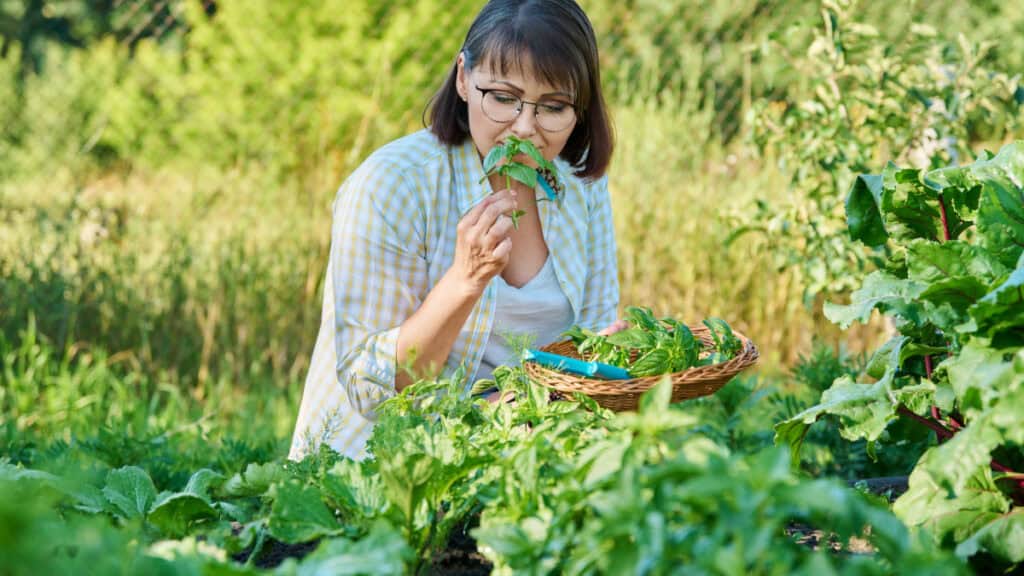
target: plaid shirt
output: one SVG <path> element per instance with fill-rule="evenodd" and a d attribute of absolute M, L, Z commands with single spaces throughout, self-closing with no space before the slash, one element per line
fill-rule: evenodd
<path fill-rule="evenodd" d="M 289 458 L 299 459 L 323 442 L 345 455 L 362 458 L 374 422 L 376 405 L 395 394 L 397 340 L 401 324 L 414 313 L 454 261 L 458 222 L 465 213 L 491 193 L 476 147 L 469 137 L 461 146 L 449 147 L 442 144 L 426 129 L 386 144 L 370 156 L 341 186 L 334 202 L 331 252 L 325 280 L 321 326 L 307 377 Z M 568 164 L 558 158 L 559 176 L 565 184 L 563 203 L 538 202 L 543 231 L 559 284 L 570 302 L 576 324 L 598 331 L 616 320 L 619 295 L 615 244 L 607 176 L 590 183 L 573 176 Z M 449 375 L 462 365 L 470 376 L 476 373 L 492 328 L 497 285 L 492 281 L 470 314 L 448 357 L 443 374 Z"/>

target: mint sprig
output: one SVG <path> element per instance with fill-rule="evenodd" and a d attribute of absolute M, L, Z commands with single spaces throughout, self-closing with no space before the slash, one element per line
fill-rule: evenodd
<path fill-rule="evenodd" d="M 481 184 L 489 175 L 498 174 L 505 178 L 506 188 L 510 187 L 513 179 L 523 184 L 531 189 L 535 189 L 538 183 L 538 169 L 542 170 L 549 174 L 557 174 L 557 170 L 554 164 L 543 156 L 532 142 L 511 135 L 505 142 L 494 146 L 488 153 L 483 162 L 485 176 L 480 180 Z M 537 163 L 537 169 L 513 159 L 523 153 Z M 515 210 L 511 214 L 514 227 L 518 229 L 518 220 L 526 212 L 522 210 Z M 555 189 L 561 187 L 556 181 Z"/>

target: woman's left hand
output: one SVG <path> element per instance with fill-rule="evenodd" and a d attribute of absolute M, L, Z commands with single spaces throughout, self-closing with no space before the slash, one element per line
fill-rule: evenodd
<path fill-rule="evenodd" d="M 607 327 L 598 332 L 599 335 L 607 336 L 615 333 L 629 328 L 628 321 L 619 319 Z"/>

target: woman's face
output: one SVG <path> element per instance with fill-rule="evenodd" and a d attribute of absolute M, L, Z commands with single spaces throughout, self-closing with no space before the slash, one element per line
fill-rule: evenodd
<path fill-rule="evenodd" d="M 570 107 L 576 98 L 563 87 L 555 87 L 537 79 L 535 74 L 522 72 L 532 70 L 531 60 L 525 56 L 521 60 L 523 70 L 510 70 L 505 74 L 491 70 L 485 62 L 470 70 L 465 69 L 464 56 L 460 55 L 458 60 L 457 91 L 468 106 L 469 124 L 471 136 L 481 157 L 485 157 L 492 147 L 503 142 L 511 135 L 532 142 L 547 160 L 552 160 L 561 153 L 574 129 L 577 119 Z M 496 121 L 485 113 L 483 103 L 485 97 L 482 91 L 495 90 L 488 98 L 504 102 L 513 96 L 529 102 L 539 102 L 543 110 L 539 113 L 546 118 L 539 122 L 535 105 L 524 103 L 519 114 L 507 122 Z M 558 109 L 572 115 L 571 123 L 562 130 L 549 130 L 540 124 L 551 127 L 553 118 L 559 117 Z M 534 162 L 524 157 L 516 160 L 529 164 Z"/>

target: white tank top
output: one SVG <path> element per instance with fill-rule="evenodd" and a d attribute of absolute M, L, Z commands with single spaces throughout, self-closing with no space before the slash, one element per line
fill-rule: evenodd
<path fill-rule="evenodd" d="M 474 381 L 491 377 L 495 367 L 518 362 L 518 358 L 514 358 L 515 352 L 509 341 L 508 335 L 528 335 L 534 337 L 531 347 L 538 348 L 558 340 L 561 334 L 572 326 L 574 317 L 570 302 L 558 283 L 550 253 L 541 270 L 528 282 L 520 288 L 509 286 L 500 275 L 496 277 L 497 286 L 496 307 L 492 330 Z"/>

